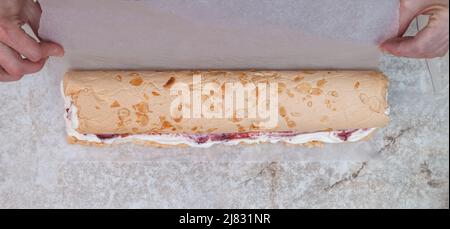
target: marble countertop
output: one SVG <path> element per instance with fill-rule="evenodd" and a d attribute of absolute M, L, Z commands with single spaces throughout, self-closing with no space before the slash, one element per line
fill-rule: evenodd
<path fill-rule="evenodd" d="M 56 76 L 48 70 L 56 62 L 51 62 L 41 73 L 30 76 L 19 82 L 0 85 L 0 179 L 0 208 L 449 208 L 449 69 L 447 57 L 430 60 L 405 59 L 386 56 L 382 58 L 381 69 L 390 79 L 391 124 L 380 132 L 370 143 L 376 150 L 369 158 L 355 159 L 318 159 L 313 157 L 293 160 L 279 159 L 254 161 L 246 160 L 160 160 L 153 158 L 143 158 L 133 154 L 132 149 L 125 147 L 98 149 L 99 153 L 92 153 L 92 149 L 82 152 L 83 156 L 72 152 L 73 146 L 68 147 L 65 138 L 63 118 L 51 114 L 62 114 L 63 103 L 59 90 L 60 76 Z M 247 147 L 218 147 L 212 150 L 225 154 L 235 151 L 261 153 L 270 151 L 303 153 L 306 149 L 279 145 L 263 145 Z M 161 155 L 165 150 L 147 148 L 148 154 L 158 151 Z M 207 150 L 198 150 L 197 154 L 207 154 Z M 355 147 L 352 151 L 359 150 L 363 153 L 364 149 Z M 182 153 L 186 149 L 178 149 L 174 151 Z"/>

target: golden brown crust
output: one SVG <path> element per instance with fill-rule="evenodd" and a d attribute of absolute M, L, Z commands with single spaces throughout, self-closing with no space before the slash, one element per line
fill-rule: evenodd
<path fill-rule="evenodd" d="M 68 136 L 67 138 L 67 142 L 70 144 L 77 144 L 87 146 L 104 147 L 108 146 L 108 145 L 104 143 L 100 143 L 88 141 L 80 140 L 75 137 L 71 136 Z"/>
<path fill-rule="evenodd" d="M 360 140 L 363 141 L 368 141 L 372 139 L 374 135 L 378 132 L 378 129 L 373 130 L 375 131 L 370 132 L 367 136 Z"/>
<path fill-rule="evenodd" d="M 190 71 L 168 72 L 140 71 L 136 72 L 126 71 L 76 71 L 65 74 L 63 93 L 71 99 L 78 110 L 77 115 L 79 122 L 77 131 L 83 134 L 133 134 L 162 133 L 186 133 L 190 134 L 225 133 L 256 131 L 274 131 L 314 132 L 326 130 L 358 129 L 363 128 L 382 127 L 388 123 L 388 116 L 384 113 L 387 107 L 386 95 L 388 82 L 382 73 L 371 71 L 212 71 L 196 72 Z M 202 83 L 213 82 L 223 85 L 227 82 L 278 82 L 279 112 L 278 123 L 276 127 L 271 129 L 259 129 L 253 125 L 259 119 L 180 119 L 172 118 L 170 114 L 170 104 L 174 98 L 170 93 L 170 87 L 179 82 L 192 83 L 192 78 L 194 74 L 202 76 Z"/>
<path fill-rule="evenodd" d="M 322 148 L 324 147 L 324 143 L 320 141 L 312 141 L 308 142 L 301 145 L 307 148 Z"/>

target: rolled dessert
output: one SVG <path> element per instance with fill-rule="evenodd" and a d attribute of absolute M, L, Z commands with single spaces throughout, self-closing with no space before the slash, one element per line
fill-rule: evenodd
<path fill-rule="evenodd" d="M 62 85 L 62 91 L 64 95 L 68 138 L 68 142 L 89 145 L 107 145 L 132 142 L 161 147 L 172 146 L 209 147 L 216 144 L 236 145 L 240 144 L 273 143 L 281 142 L 298 145 L 316 145 L 322 143 L 332 143 L 353 142 L 368 138 L 375 130 L 384 126 L 389 122 L 387 98 L 388 81 L 382 73 L 374 71 L 69 71 L 65 76 Z"/>

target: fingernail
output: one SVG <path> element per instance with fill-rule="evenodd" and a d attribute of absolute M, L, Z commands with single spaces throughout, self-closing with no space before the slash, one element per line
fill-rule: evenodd
<path fill-rule="evenodd" d="M 62 48 L 58 48 L 57 51 L 57 52 L 56 56 L 60 57 L 64 56 L 64 50 Z"/>
<path fill-rule="evenodd" d="M 391 53 L 387 50 L 383 48 L 378 49 L 384 54 L 389 54 Z"/>
<path fill-rule="evenodd" d="M 383 47 L 381 44 L 379 47 L 378 45 L 378 50 L 383 53 L 386 54 L 387 52 L 387 50 L 383 48 Z"/>
<path fill-rule="evenodd" d="M 384 54 L 391 54 L 391 50 L 390 52 L 389 49 L 386 48 L 384 42 L 383 44 L 379 46 L 379 50 Z"/>
<path fill-rule="evenodd" d="M 61 57 L 64 55 L 64 52 L 62 48 L 58 47 L 53 47 L 51 50 L 51 54 L 52 56 Z"/>

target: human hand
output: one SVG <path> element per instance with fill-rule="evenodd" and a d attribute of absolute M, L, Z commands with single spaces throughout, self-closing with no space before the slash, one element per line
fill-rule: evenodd
<path fill-rule="evenodd" d="M 32 0 L 1 0 L 0 9 L 0 81 L 16 81 L 20 79 L 25 75 L 40 71 L 43 67 L 49 56 L 60 56 L 64 55 L 64 50 L 60 45 L 46 41 L 38 42 L 27 34 L 20 26 L 28 23 L 36 35 L 38 35 L 39 24 L 42 11 L 39 5 Z"/>
<path fill-rule="evenodd" d="M 396 56 L 416 58 L 429 58 L 442 57 L 448 52 L 449 46 L 449 0 L 400 0 L 400 20 L 399 37 L 393 38 L 383 43 L 380 48 L 383 50 Z M 419 15 L 429 15 L 430 17 L 428 25 L 415 36 L 403 36 L 412 21 Z"/>

